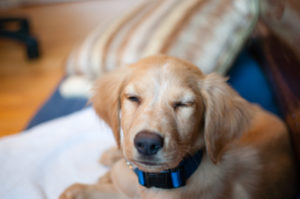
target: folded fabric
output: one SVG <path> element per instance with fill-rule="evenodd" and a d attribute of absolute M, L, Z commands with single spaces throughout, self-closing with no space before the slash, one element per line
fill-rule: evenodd
<path fill-rule="evenodd" d="M 60 193 L 67 187 L 75 182 L 86 183 L 95 183 L 97 180 L 107 169 L 98 162 L 102 152 L 114 144 L 113 137 L 108 126 L 101 120 L 96 115 L 91 107 L 89 107 L 77 113 L 45 123 L 20 134 L 0 139 L 0 199 L 39 199 L 43 198 L 48 199 L 57 199 Z"/>
<path fill-rule="evenodd" d="M 103 22 L 92 32 L 87 36 L 83 43 L 73 50 L 67 62 L 67 74 L 71 76 L 64 81 L 60 90 L 65 97 L 71 97 L 75 95 L 85 96 L 90 94 L 89 83 L 90 80 L 94 80 L 105 72 L 110 71 L 116 68 L 131 64 L 144 57 L 157 54 L 165 54 L 178 57 L 189 61 L 198 66 L 204 73 L 217 72 L 223 75 L 227 72 L 229 68 L 251 33 L 258 17 L 258 0 L 211 0 L 207 1 L 203 0 L 161 0 L 159 1 L 141 1 L 136 5 L 126 14 L 120 16 L 105 26 Z M 77 81 L 71 81 L 73 75 Z"/>
<path fill-rule="evenodd" d="M 162 0 L 160 1 L 143 1 L 125 15 L 122 15 L 116 20 L 105 27 L 102 25 L 94 30 L 79 47 L 75 49 L 68 60 L 67 69 L 69 74 L 74 74 L 86 76 L 90 78 L 96 78 L 104 72 L 111 70 L 118 67 L 133 63 L 143 57 L 155 54 L 165 54 L 175 56 L 189 61 L 200 67 L 206 73 L 216 71 L 222 74 L 225 73 L 246 40 L 251 33 L 258 16 L 258 0 L 225 0 L 221 1 L 217 0 L 212 0 L 208 1 L 202 0 Z"/>

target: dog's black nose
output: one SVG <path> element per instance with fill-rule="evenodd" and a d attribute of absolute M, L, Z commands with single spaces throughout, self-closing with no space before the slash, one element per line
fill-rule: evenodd
<path fill-rule="evenodd" d="M 163 146 L 164 141 L 162 137 L 158 134 L 153 132 L 147 131 L 141 131 L 135 136 L 134 140 L 134 144 L 138 152 L 143 155 L 148 156 L 155 155 Z"/>

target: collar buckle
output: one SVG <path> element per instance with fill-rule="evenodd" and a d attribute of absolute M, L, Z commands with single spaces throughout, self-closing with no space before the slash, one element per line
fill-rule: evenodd
<path fill-rule="evenodd" d="M 182 166 L 181 168 L 181 166 L 174 169 L 166 170 L 159 173 L 154 173 L 144 172 L 138 169 L 139 168 L 134 169 L 135 173 L 137 174 L 138 180 L 140 184 L 148 188 L 153 187 L 168 189 L 177 188 L 185 185 L 184 171 Z"/>

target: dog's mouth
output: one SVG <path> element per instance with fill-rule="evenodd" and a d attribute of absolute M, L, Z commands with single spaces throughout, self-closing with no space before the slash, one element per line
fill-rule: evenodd
<path fill-rule="evenodd" d="M 163 170 L 167 169 L 167 167 L 165 163 L 160 162 L 156 161 L 142 160 L 134 160 L 133 163 L 136 167 L 143 171 L 148 172 L 159 172 Z"/>
<path fill-rule="evenodd" d="M 172 168 L 175 168 L 179 164 L 182 159 L 180 155 L 178 154 L 175 156 L 168 155 L 166 154 L 158 156 L 159 155 L 153 156 L 148 156 L 138 155 L 138 154 L 134 156 L 128 156 L 124 158 L 134 167 L 136 167 L 143 171 L 148 172 L 160 172 L 160 171 Z"/>
<path fill-rule="evenodd" d="M 142 160 L 134 160 L 135 163 L 138 164 L 145 166 L 160 166 L 163 164 L 156 161 Z"/>
<path fill-rule="evenodd" d="M 144 171 L 159 171 L 166 167 L 166 163 L 161 160 L 157 158 L 151 157 L 137 157 L 130 160 L 129 158 L 129 162 L 133 163 L 133 165 L 134 165 L 140 169 Z"/>
<path fill-rule="evenodd" d="M 156 159 L 152 159 L 138 158 L 139 159 L 134 159 L 129 162 L 131 162 L 137 167 L 141 170 L 148 172 L 160 172 L 160 171 L 175 167 L 176 166 L 173 162 L 170 162 L 174 164 L 170 164 L 169 162 L 163 162 L 160 160 Z"/>

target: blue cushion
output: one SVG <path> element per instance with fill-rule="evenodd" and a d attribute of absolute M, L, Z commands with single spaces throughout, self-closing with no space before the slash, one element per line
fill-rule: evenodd
<path fill-rule="evenodd" d="M 56 89 L 56 90 L 52 96 L 48 100 L 37 113 L 32 120 L 31 120 L 26 129 L 28 129 L 36 125 L 46 121 L 70 114 L 87 106 L 87 101 L 89 101 L 85 98 L 64 98 L 60 93 L 58 89 Z"/>
<path fill-rule="evenodd" d="M 232 69 L 228 73 L 229 78 L 228 83 L 244 98 L 251 102 L 258 104 L 265 109 L 281 117 L 282 115 L 279 110 L 275 98 L 274 94 L 272 91 L 272 89 L 259 65 L 250 55 L 250 54 L 245 51 L 243 51 L 239 56 L 233 65 Z"/>

